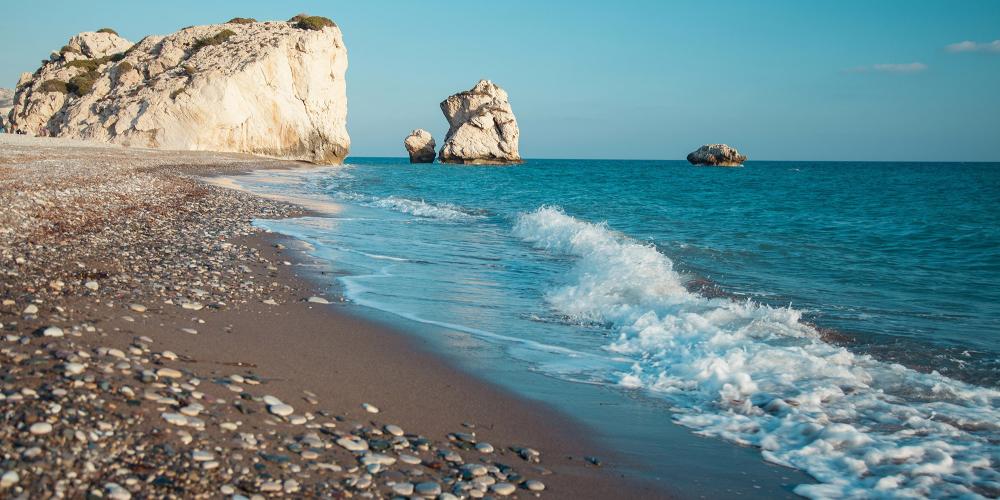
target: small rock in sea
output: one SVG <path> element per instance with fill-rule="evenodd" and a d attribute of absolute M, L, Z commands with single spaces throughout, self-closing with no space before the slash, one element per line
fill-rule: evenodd
<path fill-rule="evenodd" d="M 587 462 L 595 466 L 599 466 L 602 464 L 599 458 L 592 456 L 586 456 L 585 459 Z"/>
<path fill-rule="evenodd" d="M 524 485 L 528 490 L 538 492 L 545 490 L 545 485 L 541 481 L 535 480 L 529 480 L 524 483 Z"/>
<path fill-rule="evenodd" d="M 19 474 L 15 471 L 6 471 L 0 478 L 0 490 L 7 489 L 17 484 L 20 480 Z"/>
<path fill-rule="evenodd" d="M 64 332 L 61 328 L 54 326 L 46 327 L 43 332 L 43 336 L 48 337 L 64 337 Z"/>
<path fill-rule="evenodd" d="M 146 307 L 144 305 L 138 304 L 130 304 L 129 307 L 131 310 L 137 312 L 142 313 L 146 311 Z"/>
<path fill-rule="evenodd" d="M 502 496 L 507 496 L 513 494 L 516 490 L 516 486 L 510 483 L 505 482 L 501 482 L 491 486 L 491 490 L 496 494 Z"/>
<path fill-rule="evenodd" d="M 44 435 L 50 433 L 53 429 L 52 425 L 47 422 L 39 422 L 34 424 L 29 428 L 29 432 L 34 435 Z"/>
<path fill-rule="evenodd" d="M 368 403 L 363 403 L 362 406 L 368 413 L 378 414 L 380 410 L 376 407 L 375 406 Z"/>
<path fill-rule="evenodd" d="M 421 482 L 415 486 L 415 493 L 420 496 L 425 497 L 435 497 L 441 494 L 441 488 L 439 484 L 431 481 Z"/>
<path fill-rule="evenodd" d="M 320 297 L 316 296 L 312 296 L 307 299 L 307 301 L 311 303 L 324 304 L 328 304 L 330 303 L 327 299 Z"/>
<path fill-rule="evenodd" d="M 402 428 L 393 424 L 389 424 L 385 426 L 385 431 L 394 436 L 399 437 L 403 436 L 404 432 Z"/>
<path fill-rule="evenodd" d="M 272 414 L 283 417 L 291 415 L 294 411 L 294 407 L 283 403 L 282 403 L 269 406 L 268 409 Z"/>

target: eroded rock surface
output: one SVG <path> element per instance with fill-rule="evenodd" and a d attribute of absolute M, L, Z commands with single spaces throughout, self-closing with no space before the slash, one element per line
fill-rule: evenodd
<path fill-rule="evenodd" d="M 489 80 L 481 80 L 472 89 L 452 95 L 441 103 L 441 109 L 449 123 L 450 127 L 438 157 L 440 161 L 447 163 L 484 164 L 509 164 L 522 162 L 518 149 L 519 131 L 516 119 L 509 104 L 508 95 L 504 90 Z"/>
<path fill-rule="evenodd" d="M 409 134 L 404 141 L 404 145 L 409 155 L 410 163 L 433 163 L 436 155 L 436 144 L 430 132 L 423 129 L 416 129 Z"/>
<path fill-rule="evenodd" d="M 723 166 L 727 166 L 731 167 L 740 166 L 746 161 L 747 157 L 739 153 L 736 149 L 724 144 L 709 144 L 701 147 L 687 156 L 687 160 L 694 165 Z"/>
<path fill-rule="evenodd" d="M 149 36 L 134 45 L 111 33 L 82 33 L 73 37 L 59 53 L 18 84 L 10 128 L 37 136 L 55 136 L 154 148 L 237 152 L 323 163 L 340 163 L 348 153 L 350 141 L 346 128 L 347 101 L 346 84 L 347 55 L 340 29 L 330 21 L 307 26 L 297 19 L 286 22 L 251 22 L 189 27 L 168 36 Z"/>

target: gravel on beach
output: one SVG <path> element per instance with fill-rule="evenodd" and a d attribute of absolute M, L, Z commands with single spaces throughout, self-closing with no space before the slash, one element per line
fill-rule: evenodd
<path fill-rule="evenodd" d="M 141 322 L 175 323 L 176 335 L 205 335 L 204 316 L 241 305 L 307 301 L 321 307 L 328 299 L 316 300 L 274 279 L 272 271 L 283 264 L 238 241 L 259 231 L 250 224 L 254 218 L 281 218 L 302 213 L 298 207 L 206 184 L 196 177 L 208 173 L 232 173 L 258 168 L 289 168 L 297 164 L 235 155 L 138 150 L 0 134 L 0 498 L 258 497 L 401 497 L 434 498 L 533 497 L 546 491 L 545 454 L 529 447 L 482 441 L 471 424 L 446 435 L 426 436 L 381 418 L 387 408 L 376 401 L 357 408 L 330 408 L 307 390 L 294 402 L 270 394 L 267 366 L 222 365 L 173 353 L 142 332 Z"/>

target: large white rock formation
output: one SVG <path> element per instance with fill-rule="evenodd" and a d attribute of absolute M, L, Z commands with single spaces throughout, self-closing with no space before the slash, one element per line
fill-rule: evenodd
<path fill-rule="evenodd" d="M 724 144 L 708 144 L 701 147 L 687 156 L 687 160 L 691 163 L 696 165 L 725 166 L 731 167 L 736 166 L 741 166 L 747 157 L 739 153 L 736 149 Z"/>
<path fill-rule="evenodd" d="M 431 133 L 423 129 L 416 129 L 411 132 L 404 141 L 404 145 L 409 155 L 410 163 L 433 163 L 436 155 L 435 149 L 436 145 Z"/>
<path fill-rule="evenodd" d="M 450 96 L 440 104 L 442 111 L 449 123 L 450 127 L 439 155 L 439 160 L 448 163 L 484 164 L 501 164 L 522 163 L 518 149 L 519 131 L 516 119 L 511 109 L 506 91 L 488 80 L 481 80 L 472 89 Z"/>
<path fill-rule="evenodd" d="M 346 128 L 347 103 L 346 84 L 347 54 L 339 28 L 327 19 L 298 17 L 288 22 L 249 22 L 189 27 L 168 36 L 148 36 L 133 46 L 113 33 L 82 33 L 73 37 L 60 53 L 17 85 L 11 128 L 34 135 L 67 137 L 126 145 L 170 149 L 239 152 L 322 163 L 340 163 L 348 153 L 350 141 Z"/>

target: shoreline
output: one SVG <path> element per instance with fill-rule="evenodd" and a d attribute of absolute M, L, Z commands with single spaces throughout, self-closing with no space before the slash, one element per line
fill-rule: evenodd
<path fill-rule="evenodd" d="M 0 363 L 9 372 L 2 385 L 4 417 L 0 488 L 5 496 L 98 493 L 116 498 L 150 494 L 170 496 L 357 494 L 394 495 L 441 491 L 471 496 L 512 494 L 517 497 L 667 497 L 667 493 L 613 468 L 614 456 L 591 441 L 582 427 L 552 410 L 461 372 L 421 346 L 421 341 L 307 298 L 321 295 L 296 271 L 308 267 L 304 259 L 274 245 L 281 238 L 249 227 L 255 217 L 279 218 L 303 214 L 301 208 L 211 186 L 196 179 L 208 172 L 230 174 L 262 168 L 295 168 L 296 164 L 238 155 L 89 147 L 66 141 L 0 137 L 0 196 L 11 208 L 0 225 L 0 271 L 4 271 Z M 606 465 L 593 467 L 583 457 L 599 455 Z M 378 407 L 378 414 L 361 408 L 364 403 Z"/>

